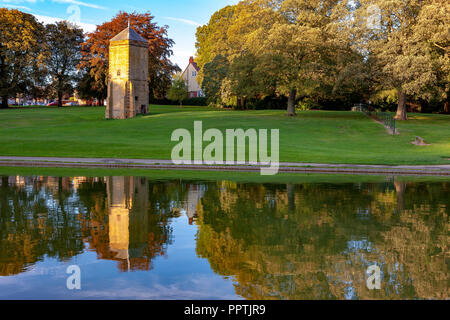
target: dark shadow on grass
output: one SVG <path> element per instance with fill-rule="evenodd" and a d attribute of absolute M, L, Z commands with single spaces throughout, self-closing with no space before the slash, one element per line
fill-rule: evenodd
<path fill-rule="evenodd" d="M 326 111 L 312 110 L 314 111 L 299 112 L 297 113 L 297 117 L 302 118 L 321 119 L 341 119 L 356 120 L 369 119 L 364 114 L 356 112 L 346 111 Z"/>
<path fill-rule="evenodd" d="M 105 106 L 65 106 L 61 107 L 53 106 L 11 106 L 7 109 L 0 109 L 3 110 L 25 110 L 23 111 L 30 110 L 38 110 L 42 109 L 55 110 L 63 110 L 70 109 L 74 110 L 79 109 L 94 108 L 98 109 L 105 108 Z"/>

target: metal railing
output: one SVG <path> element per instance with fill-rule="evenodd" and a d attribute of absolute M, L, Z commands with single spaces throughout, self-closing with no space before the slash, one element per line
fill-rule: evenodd
<path fill-rule="evenodd" d="M 396 134 L 396 125 L 395 114 L 390 112 L 386 112 L 376 111 L 368 105 L 366 104 L 359 104 L 355 105 L 354 110 L 365 113 L 368 117 L 373 117 L 380 121 L 387 127 L 392 130 L 393 134 Z"/>

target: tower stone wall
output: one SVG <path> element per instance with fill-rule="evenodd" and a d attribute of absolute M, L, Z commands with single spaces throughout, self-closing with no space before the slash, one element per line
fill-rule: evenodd
<path fill-rule="evenodd" d="M 148 42 L 137 34 L 133 29 L 127 28 L 110 41 L 109 54 L 108 96 L 107 100 L 106 119 L 125 119 L 132 118 L 139 114 L 147 114 L 149 106 L 148 67 Z"/>

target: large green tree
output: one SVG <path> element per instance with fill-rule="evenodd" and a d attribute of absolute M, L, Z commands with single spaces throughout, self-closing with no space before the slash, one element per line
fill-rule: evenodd
<path fill-rule="evenodd" d="M 382 79 L 385 88 L 395 88 L 398 93 L 398 108 L 396 118 L 400 120 L 407 120 L 407 102 L 409 98 L 431 99 L 430 88 L 438 89 L 439 81 L 445 81 L 445 79 L 439 79 L 439 75 L 448 70 L 448 36 L 449 24 L 448 19 L 450 4 L 447 0 L 359 0 L 355 15 L 355 23 L 354 27 L 363 30 L 359 35 L 358 41 L 365 50 L 374 54 L 379 68 L 383 75 Z"/>
<path fill-rule="evenodd" d="M 220 92 L 223 80 L 227 77 L 229 70 L 229 63 L 225 56 L 218 54 L 212 61 L 205 64 L 202 71 L 203 75 L 202 87 L 203 91 L 208 99 L 209 103 L 215 103 L 220 102 Z"/>
<path fill-rule="evenodd" d="M 196 34 L 196 44 L 197 53 L 196 62 L 200 70 L 197 79 L 202 83 L 203 75 L 203 67 L 214 60 L 216 56 L 221 56 L 228 59 L 230 49 L 228 43 L 228 35 L 227 31 L 234 18 L 237 5 L 232 6 L 227 6 L 216 12 L 212 15 L 208 24 L 198 27 Z"/>
<path fill-rule="evenodd" d="M 81 57 L 81 44 L 84 42 L 82 29 L 75 28 L 64 21 L 46 25 L 46 44 L 48 52 L 46 56 L 46 63 L 50 77 L 50 87 L 57 97 L 58 101 L 58 106 L 62 107 L 63 94 L 67 93 L 72 91 L 79 78 L 77 66 L 79 65 Z"/>
<path fill-rule="evenodd" d="M 103 101 L 107 96 L 107 88 L 103 86 L 103 90 L 99 90 L 96 87 L 96 82 L 95 77 L 92 75 L 90 67 L 89 69 L 84 69 L 80 70 L 81 76 L 76 88 L 79 98 L 86 100 L 90 100 L 94 98 L 97 99 L 98 105 L 103 105 Z"/>
<path fill-rule="evenodd" d="M 259 0 L 255 1 L 245 0 L 234 6 L 227 7 L 214 14 L 207 25 L 199 28 L 197 32 L 197 52 L 199 64 L 201 68 L 220 54 L 226 57 L 232 69 L 222 84 L 222 94 L 234 94 L 238 102 L 249 97 L 260 97 L 275 92 L 288 98 L 287 115 L 295 115 L 295 103 L 298 96 L 316 95 L 321 91 L 331 93 L 346 61 L 339 57 L 348 57 L 351 49 L 347 40 L 339 34 L 339 29 L 330 27 L 341 17 L 340 11 L 334 9 L 342 6 L 339 0 L 316 0 L 312 1 L 296 0 Z"/>
<path fill-rule="evenodd" d="M 266 91 L 263 85 L 264 81 L 260 81 L 256 78 L 261 75 L 257 69 L 260 57 L 252 52 L 248 46 L 253 42 L 252 38 L 258 30 L 268 30 L 279 16 L 261 1 L 242 1 L 235 5 L 225 7 L 214 14 L 207 25 L 197 28 L 197 40 L 196 44 L 197 52 L 197 61 L 200 71 L 198 78 L 205 92 L 210 99 L 215 100 L 221 99 L 226 103 L 232 96 L 239 106 L 243 107 L 247 98 L 251 97 L 260 96 Z"/>
<path fill-rule="evenodd" d="M 340 0 L 282 0 L 278 1 L 261 1 L 266 5 L 262 8 L 269 7 L 281 17 L 267 31 L 261 27 L 250 39 L 248 43 L 251 50 L 260 54 L 272 54 L 274 66 L 279 73 L 274 73 L 277 83 L 277 92 L 288 97 L 287 115 L 295 116 L 295 101 L 298 96 L 318 95 L 324 84 L 333 87 L 336 79 L 331 76 L 339 71 L 336 67 L 340 58 L 349 55 L 350 48 L 345 38 L 340 35 L 339 30 L 333 26 L 341 17 L 339 9 Z"/>
<path fill-rule="evenodd" d="M 1 103 L 0 108 L 8 108 L 8 97 L 14 97 L 19 93 L 29 93 L 33 90 L 33 86 L 42 78 L 44 52 L 43 51 L 43 41 L 44 27 L 32 15 L 16 10 L 11 10 L 4 8 L 0 8 L 0 91 Z"/>

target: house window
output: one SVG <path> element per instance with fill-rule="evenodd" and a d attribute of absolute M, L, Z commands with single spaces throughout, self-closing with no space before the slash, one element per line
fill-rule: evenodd
<path fill-rule="evenodd" d="M 194 71 L 192 73 L 192 77 L 196 77 L 197 73 L 198 72 Z"/>

